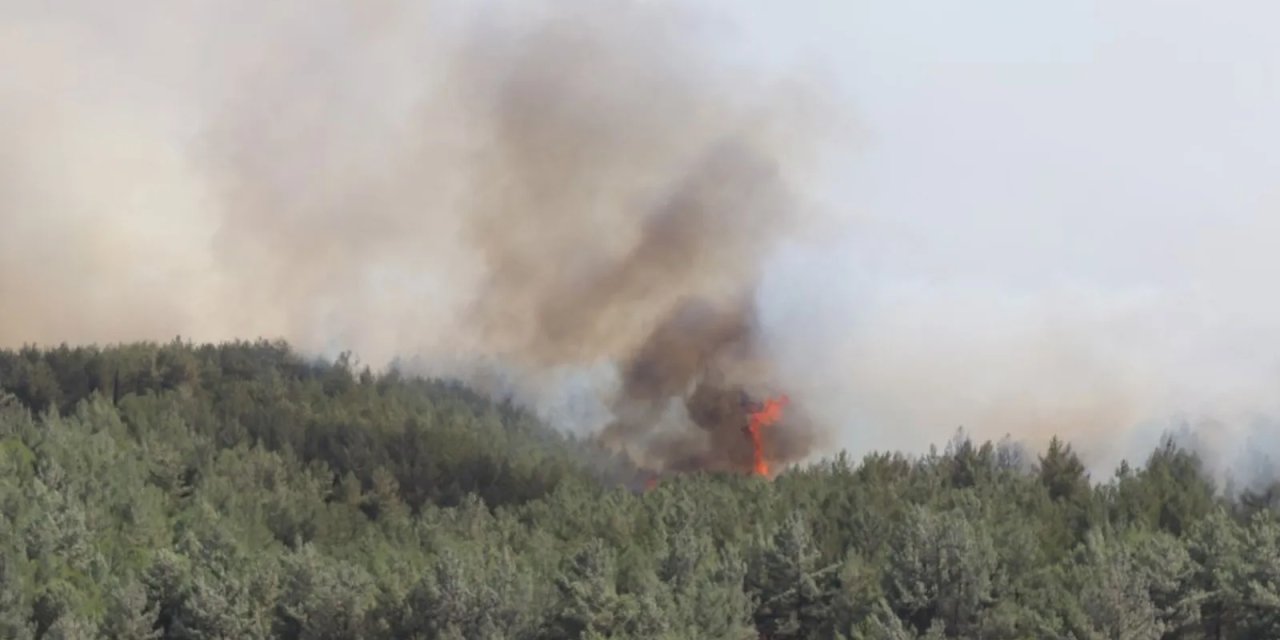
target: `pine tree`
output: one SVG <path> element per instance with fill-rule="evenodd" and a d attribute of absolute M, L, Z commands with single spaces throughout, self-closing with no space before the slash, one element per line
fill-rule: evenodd
<path fill-rule="evenodd" d="M 1241 570 L 1240 595 L 1246 606 L 1239 627 L 1244 635 L 1251 637 L 1280 637 L 1280 524 L 1274 514 L 1261 512 L 1254 515 L 1245 530 Z"/>
<path fill-rule="evenodd" d="M 310 545 L 303 545 L 299 551 L 286 557 L 283 563 L 281 594 L 276 613 L 275 636 L 282 638 L 305 640 L 333 640 L 360 637 L 365 633 L 365 617 L 373 603 L 372 578 L 363 571 L 344 563 L 329 563 Z"/>
<path fill-rule="evenodd" d="M 109 595 L 108 607 L 101 628 L 102 634 L 109 640 L 148 640 L 160 637 L 160 631 L 156 628 L 158 621 L 158 605 L 148 601 L 146 588 L 138 582 L 130 580 L 117 583 Z"/>
<path fill-rule="evenodd" d="M 985 609 L 993 603 L 993 575 L 996 565 L 996 556 L 990 538 L 960 508 L 938 513 L 926 507 L 914 507 L 909 512 L 891 552 L 889 577 L 891 602 L 917 630 L 927 631 L 936 619 L 952 634 L 967 634 L 977 627 Z"/>
<path fill-rule="evenodd" d="M 1244 553 L 1244 537 L 1237 524 L 1222 510 L 1216 510 L 1192 527 L 1185 544 L 1193 564 L 1192 591 L 1199 596 L 1199 611 L 1204 637 L 1210 640 L 1223 640 L 1234 636 L 1234 631 L 1243 613 Z"/>
<path fill-rule="evenodd" d="M 602 634 L 607 638 L 622 626 L 620 618 L 620 604 L 614 581 L 614 560 L 612 552 L 598 539 L 588 543 L 567 561 L 555 581 L 558 599 L 548 623 L 548 638 L 582 638 L 594 634 Z"/>
<path fill-rule="evenodd" d="M 1087 535 L 1085 548 L 1081 552 L 1078 561 L 1081 606 L 1087 617 L 1089 628 L 1098 638 L 1116 638 L 1126 640 L 1159 640 L 1164 632 L 1164 627 L 1158 619 L 1159 612 L 1150 597 L 1150 582 L 1134 564 L 1130 555 L 1118 542 L 1103 535 L 1095 530 Z"/>
<path fill-rule="evenodd" d="M 838 572 L 842 564 L 825 567 L 818 567 L 819 555 L 812 541 L 808 525 L 799 514 L 793 514 L 780 524 L 749 574 L 749 583 L 759 602 L 754 617 L 758 629 L 769 638 L 805 638 L 829 635 L 834 624 L 833 603 L 837 589 Z"/>
<path fill-rule="evenodd" d="M 12 638 L 16 640 L 26 640 L 35 636 L 35 629 L 29 620 L 31 611 L 30 605 L 25 603 L 23 597 L 18 556 L 7 549 L 0 548 L 0 638 Z M 8 530 L 4 515 L 0 513 L 0 530 Z"/>

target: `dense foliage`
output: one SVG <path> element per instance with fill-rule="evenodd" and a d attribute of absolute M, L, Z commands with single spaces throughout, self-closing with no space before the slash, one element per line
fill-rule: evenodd
<path fill-rule="evenodd" d="M 1123 467 L 1107 482 L 1093 484 L 1069 446 L 1056 441 L 1039 457 L 1008 444 L 978 444 L 959 436 L 945 451 L 917 458 L 881 453 L 856 462 L 843 456 L 769 480 L 696 474 L 666 480 L 650 492 L 634 493 L 604 478 L 592 448 L 547 429 L 513 407 L 493 404 L 455 384 L 356 370 L 349 360 L 313 363 L 275 342 L 198 346 L 175 343 L 0 352 L 0 638 L 1008 638 L 1280 638 L 1280 526 L 1270 492 L 1223 498 L 1204 477 L 1195 456 L 1167 442 L 1139 468 Z"/>

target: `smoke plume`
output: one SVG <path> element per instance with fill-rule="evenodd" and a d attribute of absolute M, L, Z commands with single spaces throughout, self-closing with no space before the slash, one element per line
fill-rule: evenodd
<path fill-rule="evenodd" d="M 781 422 L 760 432 L 773 463 L 799 460 L 829 448 L 923 450 L 963 427 L 978 438 L 1012 437 L 1038 447 L 1054 434 L 1067 437 L 1104 477 L 1119 458 L 1144 455 L 1162 430 L 1186 428 L 1219 469 L 1241 465 L 1239 452 L 1275 453 L 1277 307 L 1266 293 L 1266 275 L 1276 271 L 1274 198 L 1265 127 L 1275 97 L 1262 90 L 1275 67 L 1270 33 L 1234 33 L 1232 20 L 1203 19 L 1190 4 L 1161 15 L 1120 0 L 1105 37 L 1071 39 L 1068 21 L 999 10 L 1031 24 L 994 33 L 980 11 L 960 10 L 922 26 L 917 13 L 888 2 L 852 18 L 839 3 L 788 10 L 813 48 L 854 50 L 859 92 L 892 148 L 879 150 L 849 135 L 848 109 L 811 70 L 752 64 L 741 51 L 770 49 L 704 2 L 577 0 L 310 0 L 182 0 L 0 2 L 0 344 L 282 337 L 313 354 L 351 351 L 375 366 L 397 359 L 427 373 L 456 376 L 529 403 L 556 425 L 588 432 L 655 469 L 752 469 L 748 414 L 766 397 L 790 396 Z M 834 208 L 813 204 L 832 155 L 841 165 Z M 1178 50 L 1207 30 L 1229 46 Z M 893 195 L 891 208 L 867 210 L 861 192 Z M 762 17 L 767 36 L 797 27 Z M 1168 37 L 1142 38 L 1155 18 Z"/>
<path fill-rule="evenodd" d="M 201 1 L 156 8 L 140 1 L 108 13 L 76 2 L 8 18 L 2 104 L 8 105 L 0 172 L 5 223 L 0 292 L 10 304 L 0 323 L 2 343 L 283 336 L 312 351 L 351 349 L 376 362 L 410 354 L 449 375 L 467 375 L 466 364 L 483 357 L 530 380 L 559 369 L 611 365 L 621 372 L 621 386 L 597 399 L 607 407 L 601 439 L 656 468 L 751 468 L 745 408 L 748 395 L 772 390 L 752 315 L 762 266 L 781 242 L 806 228 L 807 208 L 792 190 L 792 175 L 806 171 L 817 149 L 809 106 L 817 104 L 796 84 L 751 73 L 714 47 L 720 26 L 689 10 L 647 2 L 448 3 L 364 2 L 276 3 L 271 9 Z M 780 462 L 799 459 L 810 450 L 810 430 L 797 425 L 768 435 Z M 239 20 L 236 7 L 256 16 L 252 23 Z"/>

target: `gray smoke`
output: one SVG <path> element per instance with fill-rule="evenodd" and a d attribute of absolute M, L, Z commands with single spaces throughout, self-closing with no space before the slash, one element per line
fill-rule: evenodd
<path fill-rule="evenodd" d="M 604 438 L 657 466 L 667 466 L 670 433 L 661 447 L 647 442 L 665 404 L 685 397 L 704 375 L 737 376 L 748 367 L 726 353 L 726 341 L 675 320 L 693 304 L 741 327 L 732 341 L 750 349 L 760 337 L 746 330 L 764 263 L 781 242 L 806 230 L 813 216 L 792 188 L 794 174 L 808 172 L 816 159 L 819 97 L 784 78 L 770 81 L 715 51 L 714 25 L 692 11 L 654 2 L 613 1 L 529 3 L 285 2 L 267 9 L 203 1 L 162 7 L 139 2 L 105 13 L 88 3 L 44 9 L 44 15 L 9 17 L 19 38 L 6 40 L 17 82 L 7 84 L 3 205 L 9 216 L 0 293 L 16 303 L 0 322 L 0 342 L 111 341 L 184 335 L 198 339 L 280 335 L 314 352 L 353 349 L 367 362 L 410 354 L 442 373 L 513 388 L 537 405 L 546 393 L 529 385 L 551 373 L 611 364 L 624 372 L 620 389 L 596 398 L 605 408 L 588 428 L 630 416 Z M 713 449 L 686 415 L 680 450 Z M 778 448 L 793 460 L 808 452 L 807 443 Z M 480 361 L 496 363 L 497 378 L 479 376 Z"/>

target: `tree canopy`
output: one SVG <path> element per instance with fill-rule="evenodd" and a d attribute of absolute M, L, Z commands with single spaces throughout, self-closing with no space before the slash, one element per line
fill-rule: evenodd
<path fill-rule="evenodd" d="M 545 425 L 510 403 L 494 402 L 454 382 L 358 369 L 347 356 L 332 362 L 311 361 L 278 341 L 200 345 L 172 343 L 0 350 L 0 638 L 771 638 L 913 639 L 918 638 L 1280 638 L 1280 524 L 1270 489 L 1227 496 L 1206 479 L 1196 455 L 1167 440 L 1139 466 L 1124 465 L 1113 478 L 1093 482 L 1068 442 L 1056 440 L 1038 457 L 1009 442 L 977 444 L 960 435 L 943 451 L 917 457 L 877 452 L 857 461 L 843 455 L 765 479 L 727 474 L 691 474 L 668 478 L 649 491 L 633 491 L 617 481 L 626 464 Z"/>

